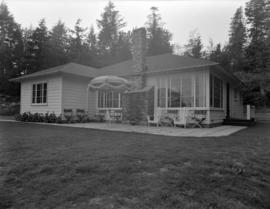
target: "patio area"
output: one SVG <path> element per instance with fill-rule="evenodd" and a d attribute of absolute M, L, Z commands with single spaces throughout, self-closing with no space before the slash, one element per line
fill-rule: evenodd
<path fill-rule="evenodd" d="M 158 126 L 160 127 L 152 126 L 148 126 L 150 127 L 140 125 L 132 126 L 134 125 L 119 123 L 107 123 L 109 122 L 101 123 L 96 123 L 90 122 L 92 123 L 77 123 L 63 124 L 41 123 L 37 123 L 44 125 L 51 125 L 69 127 L 81 128 L 92 129 L 104 130 L 115 131 L 126 132 L 143 133 L 150 134 L 167 136 L 190 137 L 217 137 L 228 136 L 241 130 L 242 130 L 248 127 L 244 126 L 235 126 L 225 125 L 212 128 L 188 128 L 170 127 Z M 15 121 L 13 116 L 0 116 L 0 121 L 12 122 L 16 122 L 20 123 L 22 122 Z"/>
<path fill-rule="evenodd" d="M 69 127 L 85 128 L 92 129 L 96 129 L 126 132 L 143 133 L 168 136 L 189 137 L 215 137 L 228 136 L 246 128 L 245 126 L 231 126 L 227 125 L 211 128 L 187 128 L 169 127 L 141 126 L 139 125 L 133 126 L 129 124 L 107 123 L 74 123 L 72 124 L 52 124 L 54 125 Z"/>

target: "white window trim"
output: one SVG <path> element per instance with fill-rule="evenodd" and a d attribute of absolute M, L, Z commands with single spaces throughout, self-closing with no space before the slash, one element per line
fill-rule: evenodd
<path fill-rule="evenodd" d="M 118 95 L 118 107 L 105 107 L 106 105 L 106 94 L 103 92 L 105 91 L 97 91 L 97 95 L 96 108 L 100 110 L 105 110 L 109 109 L 114 110 L 118 110 L 122 109 L 121 104 L 121 93 L 118 93 L 119 97 Z M 102 92 L 103 101 L 101 102 L 103 102 L 102 106 L 104 107 L 99 107 L 99 96 L 100 92 Z M 112 103 L 113 105 L 114 94 L 112 94 Z"/>
<path fill-rule="evenodd" d="M 159 108 L 174 109 L 185 108 L 183 107 L 169 107 L 168 103 L 169 97 L 168 88 L 172 89 L 171 88 L 171 83 L 172 77 L 160 77 L 156 80 L 158 80 L 157 85 L 157 107 Z M 187 108 L 198 109 L 207 108 L 206 105 L 206 79 L 202 88 L 205 88 L 205 103 L 203 107 L 197 107 L 196 104 L 196 75 L 192 74 L 191 77 L 192 87 L 191 91 L 191 95 L 193 98 L 193 106 L 189 107 L 184 107 Z M 164 87 L 164 83 L 165 85 L 165 106 L 163 107 L 158 106 L 159 102 L 160 103 L 159 99 L 160 99 L 159 91 L 158 91 L 159 89 Z M 182 99 L 183 81 L 183 76 L 179 75 L 178 78 L 179 78 L 180 92 L 180 104 L 182 103 Z M 223 107 L 221 108 L 217 108 L 219 109 L 223 109 Z"/>
<path fill-rule="evenodd" d="M 222 104 L 221 103 L 221 107 L 214 107 L 214 82 L 212 85 L 212 107 L 209 102 L 210 110 L 218 110 L 223 111 L 224 109 L 224 96 L 223 98 L 224 92 L 224 81 L 218 76 L 211 74 L 210 73 L 210 77 L 212 76 L 214 81 L 214 78 L 216 78 L 220 80 L 221 81 L 221 85 L 222 89 L 219 90 L 221 91 L 220 94 L 221 92 L 220 99 L 222 100 L 220 100 Z M 211 79 L 210 78 L 209 86 L 209 93 L 210 94 L 211 83 Z M 211 95 L 209 95 L 210 96 L 209 100 L 210 98 L 211 100 Z"/>
<path fill-rule="evenodd" d="M 40 81 L 38 82 L 32 83 L 31 85 L 32 89 L 31 94 L 31 106 L 47 106 L 48 104 L 48 81 Z M 43 102 L 43 86 L 46 82 L 47 87 L 46 92 L 47 93 L 46 98 L 46 103 L 38 103 L 37 104 L 35 100 L 35 103 L 33 103 L 33 86 L 36 85 L 36 89 L 38 84 L 42 84 L 42 86 L 41 97 Z M 37 99 L 37 95 L 35 95 L 35 99 L 36 101 Z M 37 92 L 37 89 L 34 91 Z"/>

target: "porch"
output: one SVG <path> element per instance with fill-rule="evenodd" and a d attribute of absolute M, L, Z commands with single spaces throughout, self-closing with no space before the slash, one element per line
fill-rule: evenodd
<path fill-rule="evenodd" d="M 133 115 L 140 114 L 140 122 L 146 123 L 152 120 L 159 121 L 165 118 L 173 120 L 172 125 L 184 126 L 185 127 L 191 124 L 200 124 L 200 127 L 212 125 L 221 125 L 224 119 L 230 117 L 235 117 L 241 119 L 246 115 L 243 109 L 240 93 L 234 94 L 236 89 L 228 86 L 228 79 L 226 76 L 214 73 L 208 70 L 195 71 L 166 75 L 157 75 L 146 78 L 146 89 L 154 88 L 151 96 L 152 100 L 150 105 L 144 109 L 145 103 L 150 103 L 142 101 L 138 102 L 138 100 L 148 100 L 147 97 L 142 96 L 146 92 L 144 89 L 136 90 L 136 94 L 142 93 L 130 102 L 126 102 L 130 105 L 138 106 L 135 112 L 129 114 Z M 94 115 L 108 121 L 115 121 L 119 122 L 131 117 L 124 117 L 127 109 L 131 110 L 135 108 L 127 108 L 122 96 L 128 92 L 121 92 L 113 90 L 97 90 L 92 92 L 92 97 L 87 98 L 95 98 L 95 102 L 90 101 L 87 103 L 93 105 L 88 110 Z M 130 91 L 129 93 L 134 93 L 134 91 Z"/>

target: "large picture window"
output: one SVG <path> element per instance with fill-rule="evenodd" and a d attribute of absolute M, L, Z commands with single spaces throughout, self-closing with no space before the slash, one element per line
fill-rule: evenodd
<path fill-rule="evenodd" d="M 197 73 L 196 75 L 186 74 L 178 76 L 173 76 L 169 78 L 160 78 L 158 81 L 158 107 L 172 108 L 185 107 L 206 107 L 206 82 L 205 78 L 204 73 Z"/>
<path fill-rule="evenodd" d="M 168 87 L 168 107 L 180 107 L 181 98 L 180 96 L 181 94 L 180 89 L 181 81 L 178 77 L 170 79 L 170 81 Z"/>
<path fill-rule="evenodd" d="M 194 83 L 192 77 L 190 75 L 186 75 L 182 77 L 182 100 L 181 107 L 194 107 Z"/>
<path fill-rule="evenodd" d="M 121 94 L 116 92 L 99 91 L 98 92 L 98 108 L 120 108 L 121 106 Z"/>
<path fill-rule="evenodd" d="M 210 106 L 216 108 L 223 108 L 223 84 L 222 80 L 212 75 L 210 77 Z"/>
<path fill-rule="evenodd" d="M 160 79 L 158 83 L 158 107 L 166 107 L 166 80 Z"/>
<path fill-rule="evenodd" d="M 32 89 L 32 104 L 46 104 L 47 102 L 47 83 L 36 83 L 38 84 L 33 84 Z"/>
<path fill-rule="evenodd" d="M 206 81 L 204 75 L 202 73 L 198 73 L 197 75 L 196 73 L 195 80 L 195 94 L 196 98 L 195 101 L 196 107 L 205 107 L 206 105 Z"/>

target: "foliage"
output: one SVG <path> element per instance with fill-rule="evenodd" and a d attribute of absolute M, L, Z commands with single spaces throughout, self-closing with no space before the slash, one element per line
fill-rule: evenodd
<path fill-rule="evenodd" d="M 163 27 L 164 23 L 162 23 L 162 20 L 157 7 L 151 7 L 151 14 L 146 18 L 148 19 L 145 25 L 146 25 L 147 34 L 148 50 L 148 55 L 154 55 L 166 53 L 171 53 L 173 48 L 173 47 L 170 42 L 172 38 L 172 34 L 166 29 Z"/>
<path fill-rule="evenodd" d="M 87 114 L 79 114 L 75 116 L 71 115 L 69 116 L 60 114 L 59 116 L 58 116 L 53 113 L 44 113 L 46 114 L 38 113 L 24 112 L 24 113 L 16 115 L 15 118 L 16 120 L 26 122 L 35 122 L 54 123 L 83 123 L 95 121 L 89 118 Z"/>
<path fill-rule="evenodd" d="M 49 46 L 49 52 L 48 56 L 50 61 L 49 65 L 51 66 L 55 66 L 59 65 L 64 64 L 69 60 L 69 51 L 70 46 L 68 34 L 68 30 L 64 23 L 60 20 L 59 20 L 56 25 L 54 25 L 49 34 L 50 34 L 49 39 L 49 43 L 48 48 Z"/>
<path fill-rule="evenodd" d="M 223 49 L 220 43 L 218 43 L 214 48 L 212 51 L 210 51 L 208 55 L 210 60 L 215 62 L 219 63 L 221 67 L 223 67 L 225 70 L 230 71 L 231 63 L 231 61 L 228 46 L 224 46 Z"/>
<path fill-rule="evenodd" d="M 135 125 L 142 121 L 142 116 L 143 118 L 142 111 L 143 101 L 140 97 L 140 93 L 132 93 L 134 94 L 130 94 L 129 97 L 130 101 L 129 102 L 129 115 L 128 117 L 130 124 Z"/>
<path fill-rule="evenodd" d="M 53 113 L 44 113 L 46 114 L 39 113 L 35 113 L 33 114 L 29 112 L 24 112 L 24 113 L 16 115 L 15 119 L 19 121 L 26 122 L 36 122 L 53 123 L 62 123 L 65 121 L 62 118 L 62 116 L 57 116 Z"/>
<path fill-rule="evenodd" d="M 25 53 L 23 61 L 23 65 L 25 69 L 23 69 L 23 72 L 27 73 L 31 73 L 50 67 L 48 55 L 49 53 L 48 48 L 49 50 L 49 33 L 47 28 L 45 19 L 41 19 L 39 23 L 37 28 L 30 34 L 30 37 L 27 37 L 26 42 L 27 40 L 27 48 L 25 49 L 26 53 Z"/>
<path fill-rule="evenodd" d="M 20 106 L 19 103 L 11 102 L 13 103 L 2 103 L 0 107 L 0 115 L 13 115 L 18 114 L 20 110 Z"/>
<path fill-rule="evenodd" d="M 142 91 L 139 91 L 131 92 L 123 94 L 122 101 L 122 111 L 123 119 L 124 121 L 128 121 L 132 124 L 135 125 L 142 122 L 142 123 L 146 121 L 148 116 L 154 115 L 154 88 L 150 88 L 152 89 L 146 89 Z"/>
<path fill-rule="evenodd" d="M 81 63 L 84 61 L 84 57 L 85 48 L 84 41 L 86 37 L 86 28 L 83 28 L 81 25 L 81 19 L 77 19 L 73 30 L 71 30 L 72 35 L 71 35 L 69 40 L 70 42 L 70 52 L 69 50 L 70 59 L 75 62 Z"/>
<path fill-rule="evenodd" d="M 6 4 L 3 1 L 0 5 L 0 92 L 7 94 L 15 95 L 19 93 L 19 85 L 10 84 L 7 80 L 20 75 L 21 59 L 23 52 L 23 48 L 22 33 L 19 25 L 15 22 L 13 17 L 10 13 Z"/>
<path fill-rule="evenodd" d="M 231 61 L 231 68 L 230 70 L 234 72 L 237 71 L 243 71 L 243 70 L 245 63 L 245 48 L 247 36 L 245 23 L 243 11 L 242 7 L 239 7 L 236 11 L 232 19 L 230 26 L 229 40 L 228 49 Z"/>
<path fill-rule="evenodd" d="M 101 15 L 101 19 L 97 21 L 97 25 L 99 29 L 100 30 L 98 35 L 99 41 L 99 49 L 101 54 L 104 55 L 108 54 L 112 56 L 113 55 L 115 55 L 116 51 L 116 47 L 119 37 L 119 33 L 126 24 L 124 21 L 124 19 L 120 16 L 119 11 L 115 10 L 115 6 L 110 0 L 107 5 L 104 9 L 104 11 Z"/>
<path fill-rule="evenodd" d="M 190 37 L 187 44 L 185 46 L 185 50 L 184 54 L 187 56 L 190 56 L 196 58 L 201 58 L 203 53 L 202 51 L 203 47 L 200 34 L 195 30 L 190 33 Z"/>
<path fill-rule="evenodd" d="M 50 29 L 47 28 L 45 19 L 41 19 L 37 27 L 21 28 L 10 13 L 6 4 L 3 1 L 0 5 L 0 93 L 19 96 L 19 84 L 10 82 L 9 79 L 15 77 L 73 61 L 79 63 L 95 67 L 100 67 L 129 59 L 131 58 L 130 45 L 131 31 L 124 31 L 126 23 L 112 2 L 108 2 L 96 23 L 99 31 L 95 31 L 93 25 L 88 29 L 81 26 L 81 19 L 77 20 L 72 31 L 60 20 Z M 257 95 L 261 95 L 259 100 L 266 104 L 269 99 L 270 79 L 270 4 L 270 0 L 249 0 L 246 5 L 244 13 L 241 7 L 237 9 L 231 20 L 228 43 L 221 45 L 220 43 L 214 44 L 212 42 L 205 52 L 199 33 L 191 34 L 188 42 L 185 46 L 185 51 L 183 54 L 199 58 L 205 58 L 219 63 L 226 70 L 236 73 L 252 73 L 253 79 L 244 80 L 245 86 L 256 85 L 250 93 L 250 89 L 244 87 L 245 95 L 251 100 L 257 101 Z M 148 55 L 155 55 L 165 53 L 171 53 L 173 49 L 171 42 L 172 34 L 165 28 L 157 7 L 151 7 L 151 12 L 148 16 L 145 24 L 147 32 L 147 37 Z M 248 83 L 252 80 L 252 84 Z"/>

